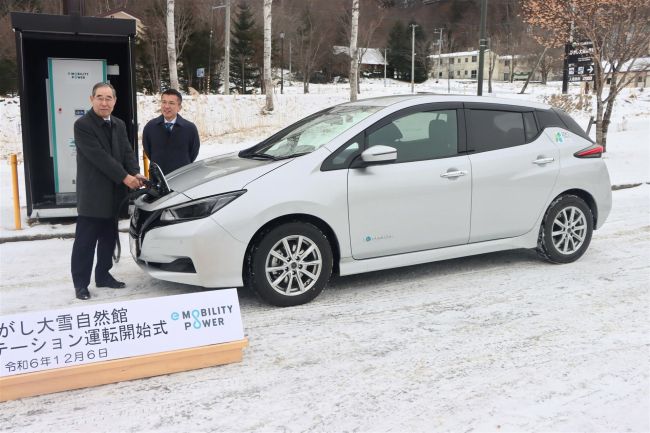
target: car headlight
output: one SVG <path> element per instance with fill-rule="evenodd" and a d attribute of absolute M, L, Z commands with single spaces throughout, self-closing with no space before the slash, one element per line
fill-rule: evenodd
<path fill-rule="evenodd" d="M 225 206 L 232 201 L 246 192 L 246 190 L 242 190 L 213 196 L 196 200 L 171 207 L 163 211 L 160 218 L 161 222 L 178 222 L 197 219 L 204 218 L 214 213 Z"/>

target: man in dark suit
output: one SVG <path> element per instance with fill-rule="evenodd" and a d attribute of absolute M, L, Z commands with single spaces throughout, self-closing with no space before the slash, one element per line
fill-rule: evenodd
<path fill-rule="evenodd" d="M 97 249 L 97 261 L 95 269 L 95 280 L 97 287 L 123 288 L 126 284 L 117 280 L 108 272 L 112 267 L 112 256 L 118 235 L 117 224 L 120 203 L 126 195 L 127 188 L 136 189 L 142 186 L 144 177 L 139 174 L 138 162 L 128 138 L 125 125 L 123 121 L 111 115 L 116 102 L 115 90 L 109 83 L 97 83 L 93 88 L 91 97 L 92 109 L 74 123 L 74 135 L 77 152 L 77 207 L 78 215 L 71 261 L 71 271 L 77 299 L 85 300 L 91 298 L 88 290 L 96 247 Z"/>
<path fill-rule="evenodd" d="M 185 119 L 179 113 L 182 102 L 182 95 L 176 89 L 168 89 L 161 94 L 161 115 L 148 122 L 143 129 L 143 144 L 144 152 L 151 161 L 156 163 L 162 170 L 166 174 L 195 161 L 199 152 L 200 142 L 198 131 L 195 124 Z"/>

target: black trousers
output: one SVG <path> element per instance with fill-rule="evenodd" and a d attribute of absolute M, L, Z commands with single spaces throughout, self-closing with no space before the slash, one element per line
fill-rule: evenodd
<path fill-rule="evenodd" d="M 95 283 L 106 281 L 109 277 L 109 271 L 113 266 L 112 257 L 118 234 L 115 218 L 99 218 L 78 216 L 71 260 L 71 270 L 75 291 L 88 287 L 90 281 L 95 252 L 97 249 L 97 262 L 95 268 Z"/>

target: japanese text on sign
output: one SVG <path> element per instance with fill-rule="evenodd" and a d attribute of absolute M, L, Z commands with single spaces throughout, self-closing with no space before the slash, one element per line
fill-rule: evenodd
<path fill-rule="evenodd" d="M 107 304 L 102 304 L 52 311 L 27 313 L 9 316 L 0 316 L 0 376 L 5 376 L 119 358 L 239 340 L 244 337 L 236 289 L 217 291 Z"/>

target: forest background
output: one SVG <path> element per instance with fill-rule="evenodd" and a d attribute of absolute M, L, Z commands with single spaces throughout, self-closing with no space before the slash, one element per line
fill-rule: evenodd
<path fill-rule="evenodd" d="M 480 0 L 360 0 L 358 43 L 360 58 L 366 48 L 375 48 L 387 54 L 387 76 L 411 82 L 411 41 L 415 39 L 415 63 L 414 82 L 421 82 L 427 79 L 431 54 L 478 49 Z M 289 78 L 303 81 L 305 94 L 309 92 L 309 83 L 323 83 L 349 79 L 350 61 L 346 54 L 335 54 L 334 46 L 350 46 L 351 1 L 347 0 L 273 0 L 272 63 L 275 83 L 279 80 L 280 70 L 291 73 Z M 175 34 L 178 64 L 179 86 L 186 92 L 191 87 L 202 93 L 223 93 L 224 43 L 225 8 L 216 8 L 225 0 L 175 0 Z M 85 16 L 98 16 L 121 9 L 141 20 L 143 26 L 136 43 L 136 77 L 138 92 L 157 93 L 170 86 L 166 36 L 166 0 L 84 0 Z M 263 0 L 231 0 L 231 26 L 230 83 L 232 91 L 240 93 L 263 93 Z M 545 48 L 533 38 L 529 27 L 522 19 L 521 2 L 516 0 L 491 0 L 488 12 L 488 34 L 490 45 L 496 53 L 536 58 Z M 43 0 L 3 0 L 0 7 L 0 95 L 17 94 L 16 52 L 9 11 L 54 14 L 63 13 L 63 1 Z M 559 48 L 546 52 L 542 68 L 561 68 Z M 366 76 L 383 76 L 383 67 L 361 72 Z M 197 77 L 197 70 L 203 68 L 204 78 Z M 208 87 L 207 70 L 211 79 Z M 416 25 L 413 36 L 411 25 Z"/>

